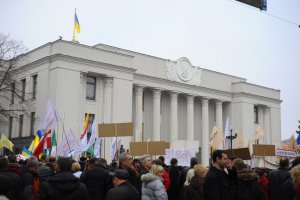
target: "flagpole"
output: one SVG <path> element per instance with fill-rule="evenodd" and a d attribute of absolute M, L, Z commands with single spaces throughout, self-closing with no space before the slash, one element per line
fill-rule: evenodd
<path fill-rule="evenodd" d="M 73 36 L 72 42 L 75 43 L 76 43 L 75 32 L 75 21 L 74 23 Z M 74 21 L 75 19 L 76 11 L 76 7 L 75 9 L 75 10 Z"/>
<path fill-rule="evenodd" d="M 66 135 L 64 127 L 64 124 L 63 124 L 61 119 L 59 115 L 59 117 L 60 121 L 62 125 L 63 131 L 62 138 L 63 140 L 63 135 L 65 135 L 65 137 L 69 150 L 69 152 L 71 152 L 69 143 L 67 138 Z M 64 113 L 64 119 L 65 117 L 65 111 Z"/>

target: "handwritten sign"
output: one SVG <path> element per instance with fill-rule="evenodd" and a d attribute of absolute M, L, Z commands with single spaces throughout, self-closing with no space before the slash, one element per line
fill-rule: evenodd
<path fill-rule="evenodd" d="M 178 161 L 178 165 L 181 166 L 189 166 L 190 164 L 190 159 L 196 155 L 196 150 L 194 149 L 181 150 L 175 149 L 166 149 L 165 152 L 165 163 L 169 165 L 172 158 L 176 158 Z"/>

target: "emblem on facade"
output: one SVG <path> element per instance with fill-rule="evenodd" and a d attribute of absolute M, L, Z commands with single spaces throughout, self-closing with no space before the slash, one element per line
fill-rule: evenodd
<path fill-rule="evenodd" d="M 167 61 L 166 63 L 167 71 L 167 77 L 169 80 L 179 82 L 188 84 L 193 85 L 199 86 L 201 82 L 201 76 L 202 70 L 198 67 L 192 66 L 189 60 L 188 59 L 183 57 L 183 58 L 178 59 L 176 62 L 171 61 Z"/>

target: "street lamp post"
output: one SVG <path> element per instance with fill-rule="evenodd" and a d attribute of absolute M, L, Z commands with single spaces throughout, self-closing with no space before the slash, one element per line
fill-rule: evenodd
<path fill-rule="evenodd" d="M 226 139 L 230 140 L 230 145 L 231 143 L 230 147 L 232 151 L 232 141 L 237 138 L 237 134 L 235 132 L 234 136 L 232 133 L 232 129 L 229 131 L 231 132 L 230 136 L 226 136 Z"/>

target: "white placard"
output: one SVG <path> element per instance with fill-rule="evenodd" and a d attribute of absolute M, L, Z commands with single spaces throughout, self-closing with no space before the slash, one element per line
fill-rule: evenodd
<path fill-rule="evenodd" d="M 194 158 L 196 154 L 196 150 L 194 149 L 178 150 L 180 149 L 166 149 L 165 152 L 165 163 L 169 165 L 172 158 L 176 158 L 178 161 L 178 166 L 190 166 L 190 161 L 193 156 Z"/>

